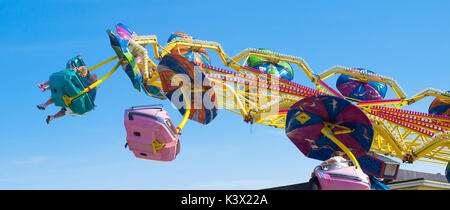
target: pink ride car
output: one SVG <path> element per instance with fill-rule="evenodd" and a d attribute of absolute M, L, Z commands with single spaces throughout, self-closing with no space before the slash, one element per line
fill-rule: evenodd
<path fill-rule="evenodd" d="M 359 168 L 357 168 L 354 163 L 353 166 L 345 167 L 332 170 L 327 170 L 327 165 L 320 165 L 315 168 L 314 171 L 315 176 L 317 177 L 319 186 L 317 187 L 321 190 L 370 190 L 371 186 L 369 177 Z M 352 160 L 347 162 L 353 162 Z"/>
<path fill-rule="evenodd" d="M 154 107 L 155 105 L 147 105 L 149 106 L 135 106 L 129 109 L 125 110 L 124 120 L 127 136 L 127 145 L 137 158 L 160 161 L 173 161 L 180 151 L 180 142 L 177 136 L 177 132 L 175 126 L 173 125 L 167 112 L 161 108 L 157 107 Z M 161 105 L 156 105 L 157 106 L 163 106 Z"/>

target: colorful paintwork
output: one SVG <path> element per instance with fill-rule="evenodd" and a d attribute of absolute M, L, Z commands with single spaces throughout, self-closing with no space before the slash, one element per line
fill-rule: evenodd
<path fill-rule="evenodd" d="M 121 23 L 118 23 L 115 27 L 118 35 L 124 40 L 130 40 L 137 35 L 131 28 Z"/>
<path fill-rule="evenodd" d="M 290 107 L 286 116 L 286 127 L 285 131 L 287 136 L 305 156 L 315 159 L 324 160 L 328 159 L 333 152 L 339 150 L 339 147 L 331 140 L 321 133 L 321 129 L 325 127 L 324 122 L 330 123 L 346 127 L 354 130 L 353 132 L 341 134 L 335 134 L 336 138 L 349 148 L 356 158 L 364 155 L 371 147 L 374 131 L 371 123 L 367 116 L 356 106 L 344 99 L 338 97 L 326 95 L 319 95 L 307 97 L 297 102 Z M 336 132 L 340 128 L 334 128 L 332 132 Z"/>
<path fill-rule="evenodd" d="M 435 98 L 432 102 L 429 107 L 428 113 L 431 114 L 439 115 L 450 116 L 450 103 L 447 102 L 442 99 L 438 98 Z M 445 93 L 450 94 L 450 90 Z"/>
<path fill-rule="evenodd" d="M 249 56 L 248 60 L 246 65 L 250 67 L 254 68 L 266 73 L 285 79 L 291 82 L 294 76 L 294 75 L 292 66 L 288 63 L 283 61 L 276 62 L 270 62 L 269 59 L 261 57 L 255 56 Z M 272 53 L 272 51 L 265 49 L 260 48 L 259 50 L 263 52 Z"/>
<path fill-rule="evenodd" d="M 146 81 L 142 80 L 141 86 L 144 91 L 147 95 L 155 98 L 162 99 L 162 100 L 167 99 L 163 93 L 162 92 L 161 88 L 151 85 L 146 84 Z M 118 35 L 124 40 L 133 40 L 131 39 L 138 35 L 129 27 L 121 23 L 120 23 L 115 26 Z M 139 63 L 143 63 L 142 57 L 138 56 L 136 57 L 135 58 L 135 62 Z M 141 75 L 143 74 L 143 70 L 138 67 L 137 67 L 139 70 Z"/>
<path fill-rule="evenodd" d="M 200 66 L 195 65 L 185 57 L 177 54 L 168 54 L 163 57 L 157 68 L 165 95 L 179 111 L 183 116 L 186 111 L 186 99 L 181 90 L 182 85 L 188 85 L 187 87 L 190 92 L 190 112 L 189 119 L 199 122 L 203 124 L 207 124 L 213 120 L 217 115 L 218 107 L 215 96 L 215 93 L 208 78 L 202 70 Z"/>
<path fill-rule="evenodd" d="M 355 77 L 343 74 L 341 74 L 336 82 L 336 86 L 342 95 L 348 97 L 359 100 L 381 100 L 385 97 L 387 90 L 387 86 L 382 83 L 371 81 L 366 82 L 359 80 Z M 358 69 L 354 69 L 354 72 L 362 74 L 373 73 L 372 71 L 360 68 L 356 68 Z"/>
<path fill-rule="evenodd" d="M 171 51 L 172 54 L 179 54 L 185 56 L 190 61 L 196 64 L 201 66 L 202 64 L 207 65 L 211 65 L 211 62 L 209 56 L 207 52 L 204 48 L 195 49 L 191 47 L 187 46 L 180 46 L 173 48 Z M 173 32 L 170 36 L 167 42 L 168 43 L 170 43 L 173 39 L 178 38 L 190 39 L 190 40 L 194 39 L 192 37 L 184 33 L 180 32 Z"/>
<path fill-rule="evenodd" d="M 137 67 L 136 62 L 133 56 L 128 48 L 128 42 L 130 41 L 122 39 L 119 35 L 110 30 L 107 30 L 110 39 L 110 43 L 115 52 L 119 58 L 123 63 L 122 62 L 122 67 L 124 71 L 128 76 L 133 84 L 134 88 L 140 91 L 140 85 L 142 82 L 142 74 L 138 68 Z"/>

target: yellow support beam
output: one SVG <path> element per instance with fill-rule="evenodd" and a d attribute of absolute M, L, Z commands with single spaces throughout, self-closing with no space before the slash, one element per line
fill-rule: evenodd
<path fill-rule="evenodd" d="M 182 85 L 180 89 L 182 93 L 186 104 L 185 113 L 183 118 L 181 122 L 177 127 L 176 129 L 177 133 L 180 133 L 181 130 L 185 125 L 189 117 L 191 110 L 191 104 L 190 95 L 191 97 L 190 91 L 190 87 L 185 86 L 187 85 Z"/>
<path fill-rule="evenodd" d="M 361 79 L 365 81 L 373 81 L 382 83 L 387 85 L 390 86 L 397 96 L 397 97 L 401 99 L 405 99 L 406 97 L 405 93 L 403 91 L 393 79 L 387 78 L 380 75 L 375 75 L 377 76 L 366 74 L 368 75 L 361 74 L 350 68 L 340 67 L 341 66 L 336 66 L 320 74 L 319 73 L 319 78 L 323 80 L 324 80 L 336 74 L 343 74 L 355 77 Z"/>
<path fill-rule="evenodd" d="M 414 103 L 426 97 L 433 96 L 441 99 L 445 101 L 450 104 L 450 94 L 448 94 L 445 92 L 429 88 L 430 89 L 425 89 L 425 90 L 406 100 L 409 105 Z"/>
<path fill-rule="evenodd" d="M 314 81 L 315 77 L 311 70 L 303 59 L 294 57 L 295 56 L 282 55 L 277 53 L 271 52 L 265 52 L 260 50 L 252 49 L 248 49 L 243 52 L 237 55 L 233 58 L 236 62 L 238 62 L 243 59 L 251 56 L 255 56 L 263 58 L 267 58 L 270 61 L 274 62 L 278 62 L 282 61 L 298 65 L 305 73 L 311 81 Z"/>
<path fill-rule="evenodd" d="M 379 135 L 386 141 L 387 141 L 397 155 L 398 158 L 403 159 L 404 152 L 402 151 L 406 149 L 400 145 L 399 144 L 396 140 L 383 126 L 384 125 L 380 125 L 377 123 L 372 123 L 375 133 L 375 135 L 373 136 Z"/>
<path fill-rule="evenodd" d="M 70 106 L 72 101 L 77 98 L 86 93 L 100 84 L 113 74 L 117 69 L 120 65 L 121 62 L 119 61 L 111 71 L 103 77 L 92 84 L 88 87 L 86 88 L 78 94 L 72 97 L 66 96 L 68 95 L 63 95 L 62 98 L 66 105 L 66 106 Z"/>
<path fill-rule="evenodd" d="M 342 149 L 347 156 L 355 163 L 358 168 L 360 168 L 359 162 L 357 160 L 353 154 L 348 147 L 347 147 L 333 135 L 333 133 L 332 128 L 337 125 L 335 125 L 325 122 L 324 123 L 325 125 L 323 129 L 321 129 L 322 134 L 323 134 L 335 143 L 338 147 Z"/>
<path fill-rule="evenodd" d="M 431 142 L 423 146 L 415 152 L 415 155 L 418 157 L 424 157 L 435 149 L 439 147 L 449 147 L 450 145 L 450 134 L 447 133 L 437 138 Z"/>
<path fill-rule="evenodd" d="M 110 62 L 118 58 L 118 56 L 115 56 L 102 62 L 88 69 L 89 73 L 90 72 Z"/>

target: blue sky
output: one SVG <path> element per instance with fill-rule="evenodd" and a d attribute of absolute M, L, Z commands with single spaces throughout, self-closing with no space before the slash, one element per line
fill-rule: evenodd
<path fill-rule="evenodd" d="M 283 130 L 261 125 L 247 125 L 238 115 L 222 110 L 213 122 L 205 126 L 192 121 L 183 129 L 181 137 L 181 153 L 172 163 L 156 162 L 137 159 L 124 147 L 126 135 L 123 120 L 123 110 L 134 105 L 163 103 L 175 124 L 181 122 L 181 115 L 167 102 L 154 99 L 134 90 L 123 72 L 118 71 L 100 86 L 96 100 L 97 108 L 83 117 L 66 117 L 54 120 L 50 125 L 45 124 L 45 116 L 58 112 L 58 107 L 50 106 L 43 112 L 35 107 L 49 98 L 49 92 L 42 93 L 35 84 L 48 80 L 49 74 L 63 69 L 67 60 L 77 54 L 82 54 L 89 67 L 115 55 L 105 31 L 120 22 L 130 26 L 140 35 L 156 35 L 163 46 L 172 31 L 182 31 L 198 39 L 219 42 L 229 56 L 233 56 L 246 48 L 263 48 L 304 58 L 315 73 L 320 73 L 335 65 L 366 68 L 397 80 L 409 97 L 429 87 L 447 91 L 450 65 L 450 14 L 450 2 L 446 1 L 308 1 L 177 1 L 115 1 L 85 0 L 23 1 L 1 0 L 0 5 L 0 37 L 3 41 L 0 62 L 4 79 L 0 85 L 3 100 L 0 106 L 0 189 L 259 189 L 308 181 L 311 170 L 320 162 L 305 157 L 286 137 Z M 400 165 L 405 169 L 443 174 L 446 166 L 421 162 Z M 295 66 L 295 82 L 312 87 L 312 82 Z M 426 112 L 432 99 L 430 98 L 405 109 Z M 109 64 L 95 72 L 101 76 L 114 66 Z M 216 55 L 211 52 L 213 66 L 223 67 Z M 336 77 L 325 81 L 334 87 Z M 387 98 L 392 97 L 392 90 L 388 90 Z"/>

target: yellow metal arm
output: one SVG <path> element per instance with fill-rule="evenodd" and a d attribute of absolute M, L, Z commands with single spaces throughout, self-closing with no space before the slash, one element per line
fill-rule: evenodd
<path fill-rule="evenodd" d="M 354 161 L 357 167 L 360 168 L 360 166 L 357 160 L 354 156 L 352 152 L 341 142 L 333 135 L 333 131 L 332 130 L 333 126 L 337 126 L 326 122 L 324 122 L 325 126 L 322 130 L 321 128 L 322 135 L 323 134 L 335 143 L 338 147 L 342 149 L 351 160 Z"/>
<path fill-rule="evenodd" d="M 155 58 L 159 58 L 160 56 L 158 50 L 158 45 L 156 36 L 152 35 L 148 36 L 138 36 L 133 38 L 133 39 L 136 43 L 140 45 L 145 46 L 149 44 L 151 44 L 153 46 L 153 50 L 155 55 Z"/>
<path fill-rule="evenodd" d="M 428 154 L 438 147 L 450 147 L 450 132 L 447 131 L 447 132 L 441 134 L 441 135 L 434 137 L 434 140 L 433 140 L 429 143 L 425 145 L 421 148 L 416 151 L 415 154 L 416 156 L 421 157 L 426 157 L 426 154 Z"/>
<path fill-rule="evenodd" d="M 78 94 L 72 97 L 68 97 L 67 95 L 63 95 L 63 97 L 62 97 L 66 105 L 66 106 L 70 106 L 72 101 L 77 98 L 86 93 L 100 84 L 114 73 L 120 65 L 120 62 L 118 62 L 112 70 L 107 74 L 103 77 L 92 84 L 88 87 L 86 88 Z"/>
<path fill-rule="evenodd" d="M 191 110 L 191 106 L 190 95 L 192 95 L 188 93 L 190 93 L 190 88 L 186 87 L 187 86 L 182 86 L 181 89 L 183 95 L 186 103 L 186 110 L 183 118 L 181 123 L 180 123 L 176 129 L 176 130 L 179 135 L 181 130 L 185 125 L 186 123 L 189 118 Z"/>
<path fill-rule="evenodd" d="M 411 104 L 416 102 L 426 97 L 433 96 L 442 99 L 450 104 L 450 94 L 449 94 L 445 92 L 429 88 L 408 99 L 406 100 L 408 104 Z"/>
<path fill-rule="evenodd" d="M 404 152 L 402 151 L 406 151 L 406 149 L 404 145 L 400 144 L 390 132 L 389 133 L 382 124 L 380 126 L 378 122 L 374 122 L 376 123 L 372 123 L 375 132 L 375 136 L 378 135 L 380 135 L 391 147 L 388 148 L 391 149 L 392 149 L 399 158 L 402 159 L 404 158 Z"/>
<path fill-rule="evenodd" d="M 353 76 L 359 79 L 366 81 L 373 81 L 382 83 L 387 85 L 391 87 L 397 96 L 398 98 L 402 99 L 407 98 L 405 94 L 398 84 L 392 79 L 379 75 L 373 75 L 367 74 L 367 76 L 356 72 L 353 69 L 344 67 L 336 66 L 324 72 L 319 75 L 320 79 L 324 80 L 327 78 L 332 76 L 336 74 L 345 74 L 351 76 Z"/>
<path fill-rule="evenodd" d="M 190 112 L 191 110 L 190 109 L 186 109 L 186 111 L 183 118 L 181 123 L 180 123 L 176 129 L 177 131 L 178 134 L 184 126 L 189 118 Z"/>
<path fill-rule="evenodd" d="M 90 71 L 92 71 L 112 61 L 118 58 L 118 56 L 115 56 L 102 62 L 88 69 Z"/>
<path fill-rule="evenodd" d="M 285 55 L 273 52 L 267 52 L 256 49 L 247 49 L 245 50 L 234 57 L 233 58 L 234 61 L 238 62 L 241 60 L 250 56 L 255 56 L 259 57 L 266 58 L 270 61 L 275 62 L 284 61 L 286 62 L 295 64 L 299 66 L 305 73 L 311 81 L 313 81 L 315 77 L 313 73 L 309 67 L 303 59 L 298 57 L 287 55 Z"/>

